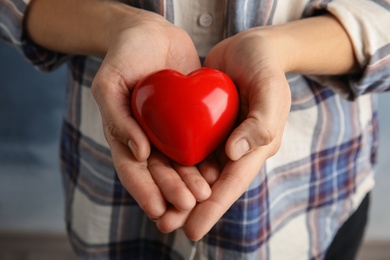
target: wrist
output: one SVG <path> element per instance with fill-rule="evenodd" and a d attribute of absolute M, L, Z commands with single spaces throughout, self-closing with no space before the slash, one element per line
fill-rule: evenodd
<path fill-rule="evenodd" d="M 24 19 L 26 33 L 31 40 L 37 44 L 48 49 L 55 51 L 72 54 L 93 55 L 104 55 L 107 51 L 113 39 L 124 29 L 134 27 L 153 16 L 156 19 L 161 16 L 142 10 L 127 5 L 116 1 L 92 0 L 69 0 L 65 1 L 59 0 L 40 0 L 38 1 L 31 1 Z"/>
<path fill-rule="evenodd" d="M 278 54 L 281 66 L 285 72 L 293 72 L 310 75 L 335 75 L 344 74 L 356 71 L 358 65 L 353 50 L 353 46 L 347 33 L 340 23 L 332 16 L 326 15 L 304 19 L 277 26 L 270 26 L 265 30 L 266 36 L 272 41 L 272 45 Z"/>
<path fill-rule="evenodd" d="M 107 2 L 103 1 L 93 0 L 80 1 L 74 0 L 60 1 L 62 0 L 41 0 L 37 1 L 31 1 L 25 16 L 24 21 L 26 33 L 33 42 L 48 49 L 55 51 L 72 54 L 103 54 L 106 47 L 105 27 L 104 25 L 108 18 L 107 12 L 104 12 L 104 6 Z"/>
<path fill-rule="evenodd" d="M 165 29 L 160 30 L 159 26 L 163 26 L 167 24 L 171 25 L 165 18 L 158 14 L 145 10 L 136 8 L 122 3 L 116 2 L 110 2 L 110 12 L 108 13 L 107 22 L 105 30 L 105 41 L 106 45 L 104 50 L 107 51 L 109 47 L 116 38 L 123 32 L 129 30 L 142 28 L 143 32 L 142 33 L 152 30 L 157 33 L 161 33 Z"/>

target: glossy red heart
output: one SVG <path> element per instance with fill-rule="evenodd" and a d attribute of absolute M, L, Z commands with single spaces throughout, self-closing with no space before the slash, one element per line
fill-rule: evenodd
<path fill-rule="evenodd" d="M 195 165 L 212 153 L 227 137 L 234 125 L 239 109 L 239 99 L 237 90 L 231 79 L 221 71 L 209 68 L 201 68 L 186 76 L 174 70 L 164 70 L 153 73 L 139 82 L 133 90 L 131 103 L 133 115 L 155 147 L 171 159 L 183 165 Z"/>

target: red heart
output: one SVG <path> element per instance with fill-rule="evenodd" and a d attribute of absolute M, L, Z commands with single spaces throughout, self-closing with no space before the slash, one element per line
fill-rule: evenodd
<path fill-rule="evenodd" d="M 148 76 L 137 84 L 132 93 L 132 111 L 135 118 L 141 126 L 153 145 L 171 159 L 183 165 L 194 165 L 203 160 L 217 148 L 226 138 L 234 125 L 239 110 L 239 101 L 237 89 L 231 79 L 221 71 L 209 68 L 201 68 L 186 76 L 174 70 L 164 70 L 156 72 Z"/>

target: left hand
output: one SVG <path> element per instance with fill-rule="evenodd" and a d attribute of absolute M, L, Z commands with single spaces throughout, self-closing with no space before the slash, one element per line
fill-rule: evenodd
<path fill-rule="evenodd" d="M 271 26 L 249 29 L 223 41 L 214 47 L 210 52 L 205 62 L 205 66 L 216 68 L 228 74 L 234 80 L 239 92 L 241 105 L 240 110 L 240 124 L 232 133 L 225 144 L 225 151 L 228 159 L 218 156 L 218 162 L 226 162 L 217 180 L 208 183 L 212 186 L 212 194 L 208 199 L 197 204 L 193 210 L 184 214 L 176 216 L 168 215 L 159 220 L 158 225 L 163 226 L 168 222 L 174 222 L 175 217 L 179 217 L 181 223 L 185 222 L 185 230 L 188 237 L 193 240 L 199 240 L 208 232 L 238 198 L 244 193 L 263 165 L 266 160 L 277 152 L 280 146 L 284 128 L 291 105 L 291 92 L 285 76 L 285 72 L 294 72 L 306 75 L 340 75 L 356 71 L 358 66 L 354 53 L 352 43 L 346 31 L 336 18 L 328 14 L 309 18 L 303 19 L 276 26 Z M 200 172 L 204 171 L 208 167 L 199 167 Z"/>
<path fill-rule="evenodd" d="M 166 231 L 172 231 L 180 225 L 171 225 L 167 223 L 185 223 L 186 235 L 193 240 L 197 240 L 204 236 L 228 209 L 245 191 L 263 165 L 266 159 L 274 155 L 279 148 L 284 127 L 290 108 L 290 90 L 284 73 L 283 66 L 272 44 L 268 38 L 251 30 L 249 30 L 228 39 L 215 46 L 209 54 L 205 62 L 205 66 L 212 67 L 222 71 L 229 75 L 237 86 L 240 97 L 240 124 L 231 134 L 226 143 L 225 148 L 226 155 L 219 153 L 218 162 L 226 162 L 218 179 L 209 182 L 212 186 L 212 193 L 210 198 L 200 203 L 189 213 L 173 215 L 166 215 L 157 222 L 158 227 Z M 199 167 L 200 171 L 209 169 L 200 163 Z"/>
<path fill-rule="evenodd" d="M 209 66 L 223 71 L 230 76 L 237 86 L 240 97 L 240 125 L 232 132 L 225 145 L 225 152 L 229 159 L 219 178 L 212 187 L 212 193 L 209 199 L 197 205 L 187 220 L 185 227 L 187 236 L 193 240 L 198 240 L 206 234 L 230 207 L 245 191 L 258 173 L 266 160 L 277 152 L 280 146 L 283 132 L 291 104 L 291 95 L 289 86 L 285 77 L 284 64 L 271 38 L 261 31 L 257 30 L 249 30 L 223 41 L 211 50 L 205 62 L 205 66 Z"/>

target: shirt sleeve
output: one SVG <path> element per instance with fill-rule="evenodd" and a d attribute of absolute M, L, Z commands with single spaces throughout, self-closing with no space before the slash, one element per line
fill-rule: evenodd
<path fill-rule="evenodd" d="M 34 44 L 27 36 L 24 29 L 24 23 L 23 23 L 26 12 L 28 8 L 28 4 L 29 0 L 0 0 L 0 38 L 14 46 L 23 54 L 26 59 L 38 69 L 48 71 L 52 70 L 62 64 L 66 60 L 68 56 L 63 54 L 51 51 Z"/>
<path fill-rule="evenodd" d="M 308 8 L 306 14 L 308 16 L 312 16 L 318 12 L 325 11 L 336 17 L 345 29 L 351 39 L 356 57 L 361 69 L 359 73 L 338 77 L 312 77 L 316 80 L 320 80 L 324 84 L 328 83 L 336 91 L 351 100 L 355 99 L 360 95 L 373 92 L 382 92 L 390 90 L 390 0 L 325 0 L 319 1 L 312 1 Z"/>

